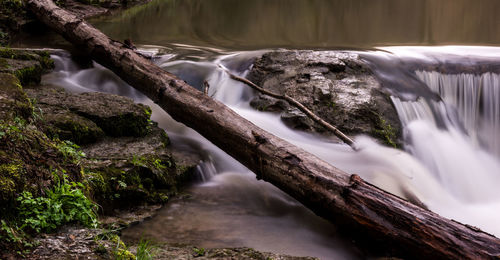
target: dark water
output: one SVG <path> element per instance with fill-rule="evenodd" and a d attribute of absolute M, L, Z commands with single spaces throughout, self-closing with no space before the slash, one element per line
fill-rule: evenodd
<path fill-rule="evenodd" d="M 450 44 L 473 45 L 498 45 L 500 41 L 500 20 L 498 16 L 500 1 L 494 0 L 351 0 L 249 0 L 242 1 L 227 0 L 155 0 L 150 4 L 128 10 L 115 17 L 96 20 L 95 24 L 107 34 L 116 39 L 131 38 L 135 43 L 165 46 L 172 43 L 180 43 L 201 46 L 210 46 L 232 50 L 255 49 L 276 47 L 301 48 L 311 47 L 316 48 L 369 48 L 375 46 L 400 45 L 441 45 Z"/>

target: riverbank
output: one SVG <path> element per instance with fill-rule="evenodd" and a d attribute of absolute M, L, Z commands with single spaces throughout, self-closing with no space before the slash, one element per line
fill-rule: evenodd
<path fill-rule="evenodd" d="M 9 58 L 2 58 L 6 65 L 2 69 L 1 98 L 2 103 L 1 134 L 2 142 L 1 165 L 2 223 L 1 236 L 2 258 L 9 259 L 23 257 L 34 259 L 54 259 L 80 257 L 107 259 L 119 258 L 132 259 L 138 254 L 136 247 L 129 247 L 121 242 L 119 230 L 152 217 L 159 208 L 194 179 L 194 170 L 200 159 L 192 154 L 186 155 L 172 149 L 167 135 L 150 120 L 151 111 L 148 107 L 121 96 L 99 93 L 70 94 L 61 89 L 39 85 L 41 75 L 53 67 L 48 52 L 6 49 L 1 49 Z M 300 259 L 286 256 L 259 252 L 249 249 L 205 249 L 187 245 L 154 244 L 159 257 L 217 259 L 228 257 L 255 259 Z M 59 198 L 76 194 L 75 203 Z"/>
<path fill-rule="evenodd" d="M 27 258 L 34 259 L 59 259 L 76 258 L 103 259 L 128 259 L 143 258 L 145 253 L 160 255 L 170 258 L 198 258 L 243 257 L 250 259 L 291 259 L 282 256 L 245 249 L 229 249 L 207 250 L 188 245 L 172 247 L 147 242 L 137 245 L 143 249 L 126 246 L 120 239 L 120 230 L 149 218 L 171 197 L 179 193 L 181 188 L 193 180 L 194 169 L 201 158 L 172 151 L 167 134 L 150 120 L 151 112 L 149 107 L 133 103 L 130 99 L 114 95 L 97 93 L 71 94 L 59 89 L 39 85 L 42 74 L 54 68 L 49 52 L 2 48 L 0 52 L 1 100 L 2 113 L 0 137 L 2 141 L 0 159 L 2 222 L 0 233 L 0 246 L 3 259 Z M 8 1 L 0 11 L 2 23 L 0 34 L 1 45 L 7 45 L 10 40 L 21 35 L 28 38 L 35 28 L 42 28 L 42 33 L 48 31 L 25 11 L 21 1 Z M 139 2 L 108 1 L 90 2 L 60 1 L 57 3 L 79 14 L 84 18 L 104 14 Z M 62 200 L 66 195 L 72 197 L 74 201 Z"/>

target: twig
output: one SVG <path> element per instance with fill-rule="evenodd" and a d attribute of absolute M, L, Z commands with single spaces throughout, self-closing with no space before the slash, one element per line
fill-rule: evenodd
<path fill-rule="evenodd" d="M 206 95 L 208 95 L 209 87 L 210 87 L 209 83 L 205 80 L 203 83 L 203 93 Z"/>
<path fill-rule="evenodd" d="M 219 67 L 225 71 L 229 75 L 231 79 L 239 81 L 264 94 L 272 97 L 278 99 L 285 100 L 290 104 L 294 106 L 311 118 L 312 120 L 331 132 L 345 143 L 349 145 L 353 150 L 357 150 L 352 139 L 351 139 L 335 127 L 319 117 L 306 107 L 302 104 L 294 99 L 286 95 L 280 95 L 267 90 L 258 86 L 254 83 L 244 78 L 235 75 L 221 65 L 219 63 Z"/>

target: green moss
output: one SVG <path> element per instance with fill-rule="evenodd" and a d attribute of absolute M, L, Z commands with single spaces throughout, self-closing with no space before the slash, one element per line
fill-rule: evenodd
<path fill-rule="evenodd" d="M 0 69 L 4 68 L 8 68 L 10 67 L 7 61 L 8 60 L 3 59 L 5 58 L 0 58 Z"/>
<path fill-rule="evenodd" d="M 41 66 L 37 65 L 31 67 L 27 67 L 14 71 L 14 75 L 18 78 L 22 85 L 25 85 L 33 82 L 34 83 L 39 83 L 40 81 L 43 70 L 42 70 Z"/>
<path fill-rule="evenodd" d="M 395 148 L 399 148 L 395 140 L 397 139 L 397 130 L 389 123 L 379 115 L 378 120 L 377 129 L 374 130 L 374 134 L 384 140 L 386 144 Z"/>
<path fill-rule="evenodd" d="M 47 123 L 43 130 L 51 137 L 65 140 L 69 140 L 77 144 L 85 144 L 92 143 L 104 136 L 104 133 L 96 124 L 89 120 L 71 113 L 65 113 L 61 114 L 54 114 L 46 115 L 45 119 Z"/>
<path fill-rule="evenodd" d="M 8 33 L 3 31 L 1 27 L 0 29 L 0 46 L 6 46 L 8 44 L 10 37 Z"/>
<path fill-rule="evenodd" d="M 161 135 L 161 139 L 162 145 L 163 147 L 167 147 L 170 143 L 170 140 L 166 132 L 164 131 L 162 131 Z"/>
<path fill-rule="evenodd" d="M 44 69 L 53 69 L 55 67 L 54 60 L 51 59 L 49 54 L 48 52 L 44 52 L 45 55 L 41 55 L 41 58 L 39 60 L 41 64 Z"/>
<path fill-rule="evenodd" d="M 16 188 L 16 184 L 13 178 L 6 176 L 0 175 L 0 201 L 4 202 L 9 200 L 13 198 L 13 194 L 15 194 Z"/>
<path fill-rule="evenodd" d="M 123 162 L 118 162 L 114 164 L 102 166 L 86 171 L 84 177 L 89 185 L 93 198 L 105 208 L 125 208 L 145 203 L 163 203 L 167 201 L 169 196 L 176 193 L 176 168 L 172 161 L 168 158 L 160 158 L 152 156 L 134 156 L 128 160 L 127 164 L 123 165 Z M 120 164 L 120 167 L 115 166 Z"/>
<path fill-rule="evenodd" d="M 150 119 L 152 112 L 152 111 L 150 107 L 148 106 L 144 106 L 144 112 L 148 119 L 149 117 Z"/>
<path fill-rule="evenodd" d="M 126 260 L 134 260 L 136 259 L 135 255 L 130 252 L 127 247 L 120 238 L 120 237 L 116 235 L 110 240 L 113 242 L 114 246 L 113 252 L 115 257 L 115 259 Z"/>
<path fill-rule="evenodd" d="M 16 55 L 15 51 L 10 48 L 0 48 L 0 57 L 5 58 L 15 59 Z"/>
<path fill-rule="evenodd" d="M 0 103 L 3 108 L 0 112 L 0 119 L 7 120 L 13 119 L 15 117 L 21 117 L 27 119 L 31 117 L 33 111 L 33 107 L 25 92 L 23 91 L 22 87 L 19 83 L 19 81 L 14 75 L 6 73 L 0 73 L 0 94 L 7 98 L 0 99 Z"/>
<path fill-rule="evenodd" d="M 26 84 L 30 82 L 38 83 L 44 70 L 54 69 L 54 61 L 50 58 L 50 54 L 46 51 L 36 51 L 16 50 L 8 48 L 0 48 L 0 58 L 4 58 L 2 63 L 0 61 L 0 68 L 6 68 L 7 62 L 5 59 L 30 60 L 38 61 L 40 63 L 33 66 L 20 69 L 14 72 L 15 76 L 20 80 L 21 84 Z M 4 63 L 4 66 L 1 64 Z"/>

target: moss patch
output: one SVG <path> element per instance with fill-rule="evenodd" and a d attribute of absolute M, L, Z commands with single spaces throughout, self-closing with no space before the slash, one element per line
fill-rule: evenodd
<path fill-rule="evenodd" d="M 45 121 L 42 127 L 49 136 L 53 138 L 58 138 L 62 140 L 69 140 L 77 144 L 87 144 L 95 142 L 104 136 L 104 132 L 93 122 L 85 118 L 79 116 L 68 111 L 49 111 L 49 113 L 44 113 L 43 119 Z"/>
<path fill-rule="evenodd" d="M 93 199 L 101 205 L 105 213 L 109 213 L 109 210 L 116 208 L 128 208 L 149 203 L 154 204 L 167 202 L 168 197 L 177 193 L 177 183 L 175 177 L 175 165 L 168 160 L 152 157 L 136 157 L 125 160 L 101 161 L 89 160 L 85 163 L 87 168 L 83 175 L 90 189 Z"/>
<path fill-rule="evenodd" d="M 378 116 L 376 127 L 374 130 L 373 135 L 384 141 L 385 143 L 386 144 L 395 148 L 400 148 L 395 140 L 397 140 L 398 136 L 397 130 L 389 123 L 383 118 L 380 116 Z"/>
<path fill-rule="evenodd" d="M 31 102 L 22 88 L 18 79 L 14 75 L 6 73 L 0 73 L 0 119 L 7 120 L 7 121 L 12 120 L 16 117 L 27 119 L 31 117 L 33 109 Z"/>

